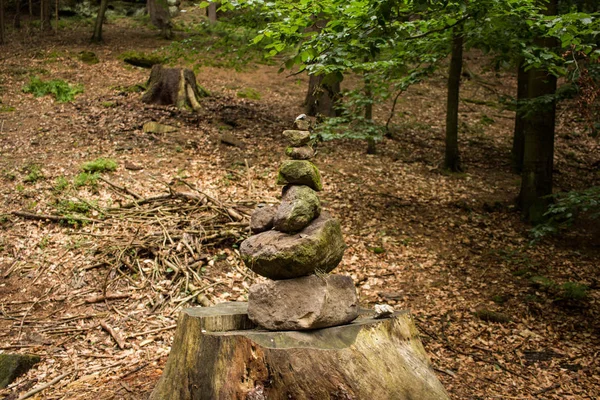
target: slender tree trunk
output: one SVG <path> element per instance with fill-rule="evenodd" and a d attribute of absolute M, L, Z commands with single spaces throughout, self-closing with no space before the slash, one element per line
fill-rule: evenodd
<path fill-rule="evenodd" d="M 217 22 L 217 13 L 218 3 L 214 2 L 210 2 L 208 6 L 208 11 L 207 11 L 209 20 L 212 24 L 213 23 Z"/>
<path fill-rule="evenodd" d="M 543 68 L 531 68 L 528 73 L 528 98 L 535 102 L 535 110 L 529 112 L 524 120 L 524 148 L 523 167 L 519 200 L 522 215 L 525 220 L 532 223 L 537 223 L 541 220 L 551 200 L 548 196 L 552 194 L 553 184 L 552 180 L 554 147 L 556 105 L 554 96 L 556 89 L 556 77 Z M 539 38 L 534 41 L 537 46 L 550 48 L 556 46 L 556 41 L 551 38 Z M 556 15 L 557 9 L 557 0 L 552 0 L 548 3 L 546 15 Z M 549 97 L 551 101 L 540 101 L 543 97 Z"/>
<path fill-rule="evenodd" d="M 51 0 L 41 0 L 40 9 L 40 14 L 41 30 L 44 31 L 50 30 L 52 29 L 51 24 L 51 14 L 50 12 Z"/>
<path fill-rule="evenodd" d="M 444 169 L 455 172 L 462 171 L 458 143 L 458 120 L 459 100 L 460 80 L 462 69 L 463 37 L 462 26 L 459 25 L 454 28 L 453 34 L 451 59 L 449 71 L 447 102 L 446 129 L 446 141 L 444 165 Z"/>
<path fill-rule="evenodd" d="M 4 5 L 3 0 L 0 0 L 0 44 L 4 44 L 5 40 L 4 25 Z"/>
<path fill-rule="evenodd" d="M 365 97 L 368 98 L 369 102 L 365 106 L 365 119 L 370 120 L 374 119 L 373 118 L 373 96 L 371 84 L 371 81 L 369 77 L 365 77 L 364 82 L 365 80 Z"/>
<path fill-rule="evenodd" d="M 340 82 L 332 75 L 310 75 L 308 92 L 305 101 L 305 113 L 310 116 L 316 116 L 335 117 L 337 114 L 335 107 L 335 103 L 339 100 L 341 90 L 340 87 Z"/>
<path fill-rule="evenodd" d="M 15 5 L 15 11 L 14 24 L 14 28 L 17 29 L 21 28 L 21 0 L 16 0 Z"/>
<path fill-rule="evenodd" d="M 58 35 L 59 23 L 59 0 L 55 0 L 55 31 Z"/>
<path fill-rule="evenodd" d="M 519 61 L 518 72 L 517 103 L 516 107 L 515 122 L 513 136 L 513 142 L 511 156 L 512 171 L 515 173 L 521 174 L 523 167 L 524 137 L 524 116 L 526 105 L 525 103 L 528 95 L 528 73 L 524 68 L 523 64 Z"/>
<path fill-rule="evenodd" d="M 365 95 L 369 101 L 365 106 L 364 113 L 365 111 L 365 119 L 369 121 L 373 119 L 373 96 L 370 77 L 365 76 Z M 376 141 L 374 137 L 370 136 L 367 139 L 367 154 L 376 154 L 377 152 Z"/>
<path fill-rule="evenodd" d="M 91 41 L 95 43 L 99 43 L 103 41 L 102 34 L 102 30 L 105 12 L 108 4 L 108 0 L 101 0 L 94 29 L 93 35 Z"/>

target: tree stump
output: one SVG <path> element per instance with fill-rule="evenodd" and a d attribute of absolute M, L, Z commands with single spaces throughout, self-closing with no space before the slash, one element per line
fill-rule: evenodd
<path fill-rule="evenodd" d="M 228 399 L 420 399 L 448 399 L 448 395 L 430 367 L 427 357 L 409 313 L 405 311 L 396 313 L 388 319 L 375 319 L 363 314 L 351 324 L 312 331 L 265 331 L 256 329 L 247 317 L 247 303 L 232 303 L 206 308 L 189 308 L 181 312 L 171 352 L 163 373 L 151 396 L 151 400 Z"/>
<path fill-rule="evenodd" d="M 199 99 L 208 95 L 205 91 L 198 88 L 195 75 L 192 70 L 177 68 L 165 68 L 161 65 L 153 65 L 148 83 L 148 88 L 142 97 L 142 102 L 149 104 L 166 105 L 175 105 L 179 108 L 188 107 L 196 111 L 200 108 Z"/>

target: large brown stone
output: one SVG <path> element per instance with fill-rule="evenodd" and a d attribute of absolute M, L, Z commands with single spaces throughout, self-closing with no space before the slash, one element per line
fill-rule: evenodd
<path fill-rule="evenodd" d="M 314 164 L 309 161 L 303 160 L 285 160 L 280 167 L 277 179 L 277 184 L 280 185 L 294 184 L 299 185 L 306 185 L 317 191 L 321 191 L 323 189 L 320 172 Z"/>
<path fill-rule="evenodd" d="M 340 275 L 326 275 L 322 276 L 312 275 L 306 277 L 255 284 L 249 289 L 248 306 L 248 315 L 253 322 L 268 330 L 306 330 L 322 328 L 340 325 L 351 322 L 358 317 L 357 295 L 351 277 Z"/>
<path fill-rule="evenodd" d="M 321 207 L 319 199 L 314 190 L 307 186 L 301 185 L 293 185 L 285 188 L 280 206 L 278 207 L 273 221 L 273 225 L 275 229 L 282 232 L 291 233 L 299 231 L 306 227 L 310 222 L 320 215 L 321 211 Z"/>
<path fill-rule="evenodd" d="M 275 215 L 277 211 L 277 208 L 273 206 L 267 206 L 255 209 L 251 216 L 250 221 L 250 228 L 253 234 L 262 232 L 267 231 L 273 228 L 273 224 Z"/>
<path fill-rule="evenodd" d="M 289 234 L 273 230 L 261 233 L 250 237 L 241 243 L 240 250 L 243 260 L 248 268 L 261 275 L 271 279 L 287 279 L 310 275 L 316 271 L 325 273 L 334 269 L 341 260 L 346 246 L 343 239 L 339 222 L 326 212 L 322 212 L 320 216 L 301 231 L 295 234 Z"/>

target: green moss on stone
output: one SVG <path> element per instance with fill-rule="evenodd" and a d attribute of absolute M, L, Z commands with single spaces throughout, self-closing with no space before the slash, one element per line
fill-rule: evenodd
<path fill-rule="evenodd" d="M 19 376 L 25 373 L 40 361 L 40 357 L 36 355 L 6 354 L 0 354 L 0 388 L 5 388 Z"/>
<path fill-rule="evenodd" d="M 285 160 L 280 167 L 276 183 L 279 185 L 285 185 L 289 184 L 304 185 L 308 186 L 317 191 L 321 191 L 323 189 L 321 177 L 319 170 L 312 162 L 304 160 Z"/>

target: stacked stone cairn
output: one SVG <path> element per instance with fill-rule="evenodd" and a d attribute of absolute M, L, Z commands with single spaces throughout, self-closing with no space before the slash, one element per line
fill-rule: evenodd
<path fill-rule="evenodd" d="M 309 146 L 310 134 L 306 121 L 296 120 L 296 130 L 287 130 L 283 132 L 290 144 L 285 153 L 290 159 L 283 162 L 278 173 L 277 184 L 283 185 L 281 205 L 259 208 L 252 214 L 250 226 L 253 234 L 241 244 L 240 251 L 246 267 L 270 280 L 256 284 L 249 289 L 248 304 L 248 313 L 251 320 L 259 326 L 268 330 L 308 330 L 340 325 L 352 322 L 358 315 L 357 295 L 352 279 L 348 276 L 329 274 L 340 262 L 346 247 L 342 236 L 340 223 L 322 208 L 316 192 L 323 190 L 319 169 L 309 160 L 315 155 L 313 149 Z"/>

